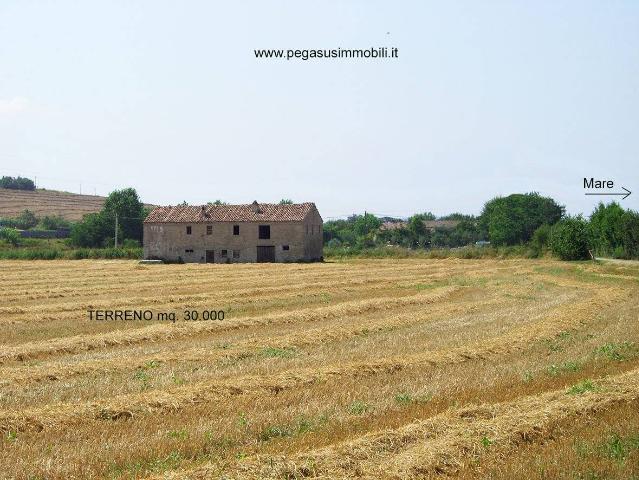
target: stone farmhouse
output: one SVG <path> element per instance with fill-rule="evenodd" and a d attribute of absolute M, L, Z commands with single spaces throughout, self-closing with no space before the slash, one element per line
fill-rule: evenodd
<path fill-rule="evenodd" d="M 288 204 L 260 204 L 255 201 L 251 204 L 235 205 L 171 206 L 155 207 L 144 221 L 143 234 L 144 258 L 149 259 L 203 263 L 272 262 L 318 261 L 323 260 L 323 221 L 314 203 Z"/>

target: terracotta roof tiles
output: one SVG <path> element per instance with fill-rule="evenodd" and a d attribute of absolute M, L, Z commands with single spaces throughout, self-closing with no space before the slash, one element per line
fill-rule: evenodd
<path fill-rule="evenodd" d="M 143 223 L 184 223 L 229 222 L 255 222 L 264 221 L 273 222 L 302 221 L 311 210 L 315 207 L 314 203 L 286 204 L 267 204 L 254 202 L 251 204 L 233 205 L 167 206 L 155 207 Z"/>

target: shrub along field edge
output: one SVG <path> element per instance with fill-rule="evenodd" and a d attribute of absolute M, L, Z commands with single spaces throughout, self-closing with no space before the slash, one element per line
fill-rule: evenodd
<path fill-rule="evenodd" d="M 400 247 L 380 247 L 359 249 L 346 247 L 330 248 L 325 246 L 324 253 L 324 260 L 356 258 L 395 258 L 399 259 L 408 258 L 440 259 L 447 258 L 473 259 L 490 258 L 531 258 L 536 257 L 528 246 L 523 246 L 498 247 L 466 247 L 451 249 L 444 249 L 418 250 Z M 143 248 L 86 248 L 68 249 L 46 248 L 34 248 L 28 249 L 20 248 L 0 249 L 0 260 L 45 260 L 66 259 L 70 260 L 89 259 L 143 259 Z"/>
<path fill-rule="evenodd" d="M 9 260 L 33 260 L 78 259 L 141 259 L 143 255 L 143 249 L 139 248 L 83 248 L 63 250 L 61 249 L 21 249 L 19 248 L 0 250 L 0 259 Z"/>
<path fill-rule="evenodd" d="M 389 246 L 384 246 L 368 248 L 344 247 L 324 247 L 324 259 L 338 258 L 419 258 L 434 259 L 451 258 L 470 259 L 493 258 L 536 258 L 538 257 L 528 245 L 517 245 L 516 246 L 494 247 L 475 247 L 471 246 L 467 247 L 451 248 L 429 249 L 412 249 L 403 247 Z"/>

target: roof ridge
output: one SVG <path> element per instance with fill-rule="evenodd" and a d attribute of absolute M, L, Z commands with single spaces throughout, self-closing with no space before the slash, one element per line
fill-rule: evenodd
<path fill-rule="evenodd" d="M 248 204 L 238 204 L 216 205 L 212 204 L 196 205 L 159 206 L 153 209 L 147 217 L 144 223 L 193 223 L 209 221 L 256 221 L 302 221 L 315 206 L 314 202 L 307 202 L 291 204 L 267 203 L 259 203 L 256 208 L 256 202 Z"/>

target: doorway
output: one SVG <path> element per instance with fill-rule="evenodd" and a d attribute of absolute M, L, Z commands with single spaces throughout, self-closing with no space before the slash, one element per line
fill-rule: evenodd
<path fill-rule="evenodd" d="M 214 263 L 214 250 L 206 250 L 205 257 L 206 264 L 207 263 Z"/>
<path fill-rule="evenodd" d="M 257 246 L 257 262 L 260 263 L 275 262 L 275 246 Z"/>

